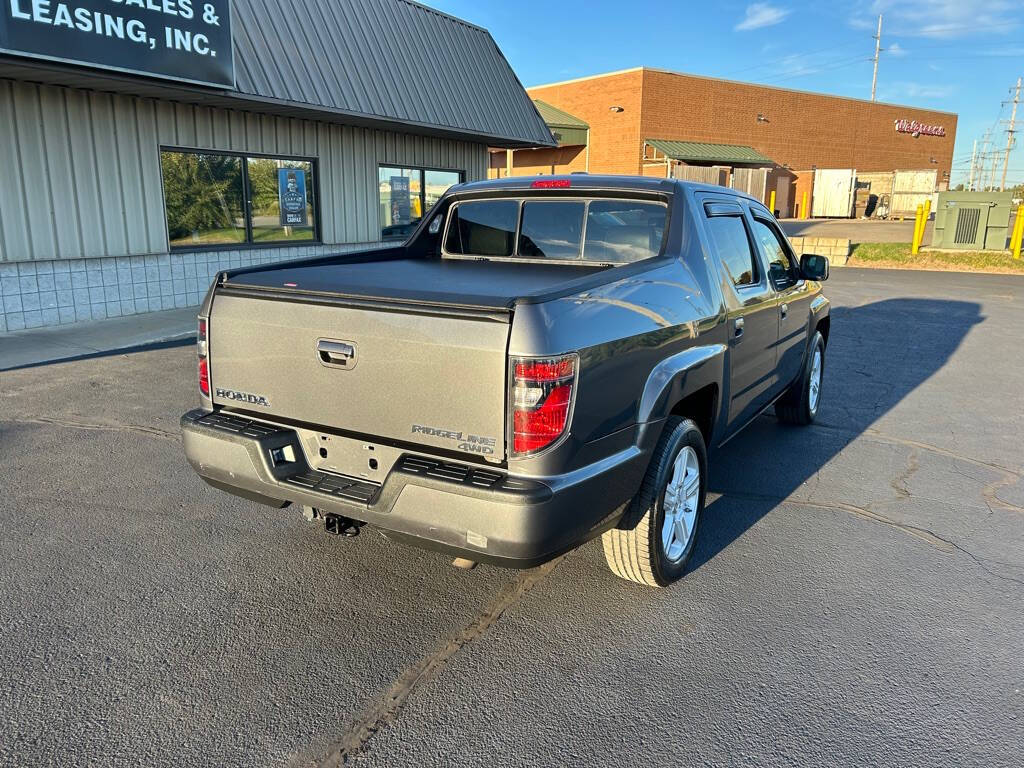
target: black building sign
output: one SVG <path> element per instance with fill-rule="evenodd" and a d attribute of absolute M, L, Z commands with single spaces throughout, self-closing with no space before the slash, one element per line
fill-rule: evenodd
<path fill-rule="evenodd" d="M 229 0 L 16 0 L 1 0 L 0 5 L 0 52 L 122 71 L 215 86 L 234 87 L 233 57 Z"/>

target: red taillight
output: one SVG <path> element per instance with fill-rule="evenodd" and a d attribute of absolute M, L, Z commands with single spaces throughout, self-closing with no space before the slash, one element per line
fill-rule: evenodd
<path fill-rule="evenodd" d="M 200 390 L 203 395 L 209 397 L 210 395 L 210 382 L 208 357 L 208 324 L 206 318 L 198 318 L 197 343 L 198 365 L 198 377 Z"/>
<path fill-rule="evenodd" d="M 536 359 L 517 359 L 513 361 L 513 383 L 511 399 L 513 443 L 512 452 L 521 455 L 534 453 L 552 444 L 564 434 L 568 425 L 573 402 L 577 359 L 576 355 L 568 355 L 556 358 Z"/>
<path fill-rule="evenodd" d="M 210 394 L 209 371 L 207 358 L 199 358 L 198 365 L 198 369 L 199 387 L 203 395 L 208 397 Z"/>
<path fill-rule="evenodd" d="M 569 188 L 571 187 L 571 181 L 568 179 L 551 179 L 549 180 L 536 180 L 532 182 L 531 187 L 538 189 Z"/>

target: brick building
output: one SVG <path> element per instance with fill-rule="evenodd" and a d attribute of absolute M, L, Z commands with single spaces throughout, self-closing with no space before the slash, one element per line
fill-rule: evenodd
<path fill-rule="evenodd" d="M 857 171 L 846 175 L 850 189 L 850 215 L 864 215 L 869 197 L 891 196 L 890 209 L 911 208 L 920 196 L 948 186 L 957 124 L 957 114 L 675 73 L 649 68 L 639 68 L 527 88 L 553 133 L 558 131 L 540 103 L 579 121 L 589 129 L 585 151 L 561 152 L 570 160 L 559 162 L 559 149 L 502 151 L 491 155 L 491 176 L 582 171 L 580 158 L 586 157 L 590 172 L 674 176 L 742 187 L 769 203 L 770 191 L 776 191 L 776 209 L 782 217 L 795 215 L 806 191 L 809 205 L 824 204 L 825 185 L 831 181 L 825 170 Z M 814 200 L 814 176 L 819 171 L 818 201 Z"/>

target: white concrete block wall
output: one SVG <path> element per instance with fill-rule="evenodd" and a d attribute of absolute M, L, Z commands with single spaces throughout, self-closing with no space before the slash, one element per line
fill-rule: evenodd
<path fill-rule="evenodd" d="M 277 248 L 175 253 L 158 255 L 5 263 L 0 265 L 0 333 L 40 327 L 64 325 L 87 320 L 95 320 L 198 305 L 218 271 L 229 269 L 377 247 L 379 243 L 283 247 Z"/>

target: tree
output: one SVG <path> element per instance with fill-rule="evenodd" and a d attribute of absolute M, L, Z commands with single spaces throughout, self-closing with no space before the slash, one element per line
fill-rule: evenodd
<path fill-rule="evenodd" d="M 224 155 L 164 152 L 161 158 L 170 241 L 179 240 L 205 231 L 243 227 L 242 218 L 242 180 L 241 161 L 237 158 Z"/>

